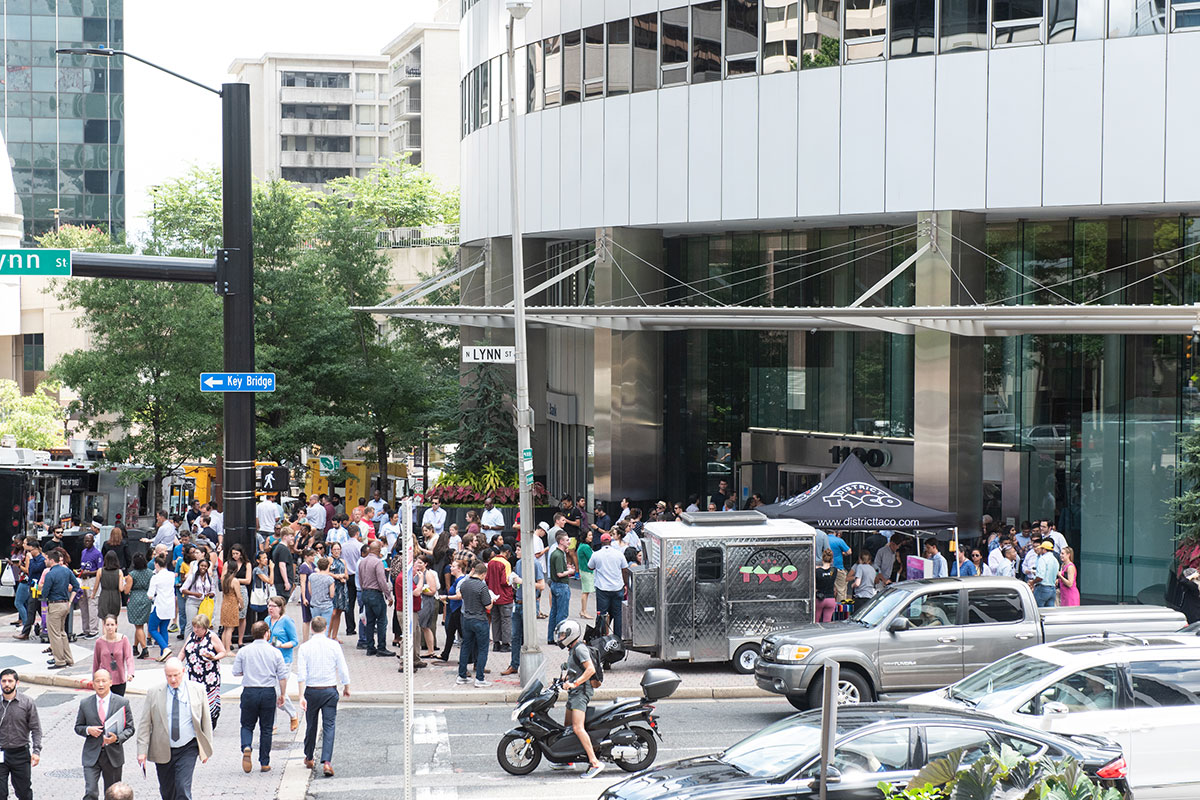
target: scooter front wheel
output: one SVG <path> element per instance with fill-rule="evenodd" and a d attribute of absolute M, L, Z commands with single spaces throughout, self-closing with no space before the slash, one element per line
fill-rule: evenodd
<path fill-rule="evenodd" d="M 541 749 L 530 739 L 524 736 L 512 734 L 506 734 L 499 743 L 497 749 L 497 758 L 500 765 L 506 772 L 515 775 L 525 775 L 531 773 L 539 764 L 542 758 Z"/>
<path fill-rule="evenodd" d="M 636 772 L 646 769 L 652 765 L 657 755 L 657 744 L 654 734 L 648 729 L 636 726 L 628 728 L 638 739 L 636 759 L 614 758 L 615 763 L 623 770 L 629 772 Z"/>

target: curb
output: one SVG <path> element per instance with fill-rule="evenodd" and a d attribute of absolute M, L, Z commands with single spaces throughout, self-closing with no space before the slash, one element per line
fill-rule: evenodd
<path fill-rule="evenodd" d="M 465 687 L 459 690 L 434 690 L 414 691 L 414 702 L 445 705 L 514 704 L 523 690 L 517 688 L 476 690 Z M 682 686 L 668 699 L 679 700 L 745 699 L 749 698 L 766 699 L 778 696 L 754 686 L 712 687 Z M 22 683 L 69 689 L 79 691 L 91 691 L 91 678 L 39 674 L 19 675 Z M 349 698 L 340 697 L 340 704 L 352 703 L 365 704 L 379 703 L 399 704 L 404 702 L 405 691 L 354 692 Z M 637 697 L 638 688 L 617 689 L 601 687 L 595 691 L 594 700 L 612 701 L 625 697 Z M 146 693 L 132 688 L 127 692 L 128 696 L 140 696 Z"/>

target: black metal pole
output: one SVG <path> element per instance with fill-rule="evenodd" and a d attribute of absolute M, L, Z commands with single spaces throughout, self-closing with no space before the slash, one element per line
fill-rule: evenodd
<path fill-rule="evenodd" d="M 218 282 L 218 291 L 224 295 L 224 367 L 227 372 L 254 372 L 255 366 L 251 177 L 250 98 L 248 83 L 227 83 L 222 85 L 223 219 L 223 251 L 218 254 L 218 270 L 223 270 L 223 280 Z M 224 398 L 224 483 L 223 487 L 226 559 L 233 544 L 240 543 L 251 558 L 255 552 L 255 397 L 253 393 L 225 393 Z"/>

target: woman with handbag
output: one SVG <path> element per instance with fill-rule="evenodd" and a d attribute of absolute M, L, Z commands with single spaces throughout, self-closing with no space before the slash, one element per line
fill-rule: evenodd
<path fill-rule="evenodd" d="M 94 645 L 92 673 L 103 668 L 110 673 L 112 680 L 111 692 L 124 697 L 127 684 L 134 676 L 136 668 L 133 652 L 129 639 L 118 632 L 118 615 L 101 616 L 103 632 Z"/>
<path fill-rule="evenodd" d="M 210 563 L 206 558 L 200 558 L 195 564 L 181 586 L 180 593 L 185 599 L 186 618 L 191 620 L 201 613 L 211 621 L 214 609 L 216 582 L 211 572 Z"/>
<path fill-rule="evenodd" d="M 201 684 L 205 689 L 208 700 L 211 722 L 215 730 L 221 709 L 221 681 L 219 663 L 228 654 L 220 639 L 212 632 L 210 618 L 201 612 L 191 618 L 191 633 L 181 652 L 181 657 L 189 680 Z"/>
<path fill-rule="evenodd" d="M 245 562 L 244 550 L 240 544 L 235 544 L 231 550 L 231 558 L 220 581 L 222 596 L 220 619 L 223 645 L 228 652 L 232 652 L 234 648 L 232 638 L 234 630 L 238 630 L 239 638 L 237 646 L 241 646 L 241 642 L 247 610 L 248 594 L 244 584 L 250 581 L 248 566 Z"/>
<path fill-rule="evenodd" d="M 271 568 L 267 551 L 261 551 L 257 553 L 255 565 L 252 574 L 252 582 L 249 601 L 249 611 L 246 622 L 247 628 L 252 627 L 254 622 L 266 619 L 267 609 L 273 586 L 271 578 Z"/>

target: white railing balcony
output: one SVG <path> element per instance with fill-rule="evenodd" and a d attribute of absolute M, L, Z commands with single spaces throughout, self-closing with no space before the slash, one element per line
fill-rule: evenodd
<path fill-rule="evenodd" d="M 402 248 L 430 247 L 441 246 L 456 246 L 459 242 L 459 226 L 455 224 L 448 224 L 435 226 L 396 228 L 384 230 L 379 235 L 379 247 Z"/>

